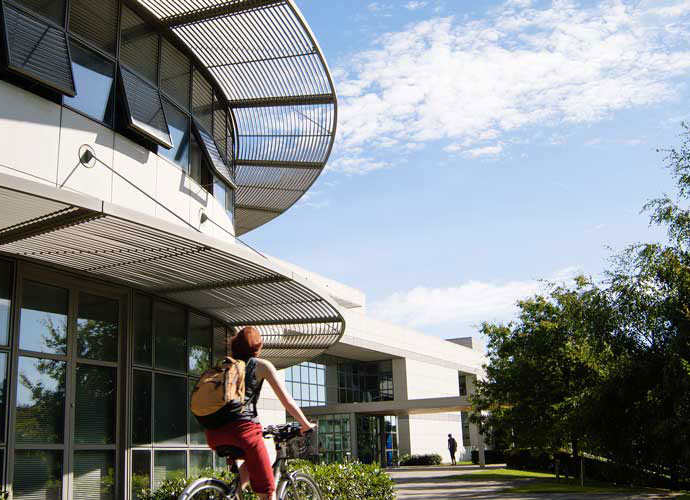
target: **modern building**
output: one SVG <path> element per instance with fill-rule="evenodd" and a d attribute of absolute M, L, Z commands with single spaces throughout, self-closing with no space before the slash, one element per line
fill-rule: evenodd
<path fill-rule="evenodd" d="M 472 450 L 480 450 L 483 445 L 476 426 L 469 422 L 470 403 L 467 396 L 474 391 L 475 380 L 483 376 L 483 365 L 487 362 L 483 347 L 472 338 L 445 340 L 405 327 L 367 317 L 365 295 L 360 291 L 292 266 L 296 274 L 328 291 L 342 308 L 347 327 L 344 336 L 317 358 L 288 368 L 284 372 L 287 387 L 308 416 L 319 423 L 323 460 L 338 461 L 349 459 L 395 465 L 400 455 L 439 453 L 445 462 L 450 462 L 447 446 L 447 435 L 452 433 L 459 445 L 457 458 L 468 460 Z M 261 414 L 278 421 L 285 413 L 273 395 L 265 394 Z"/>
<path fill-rule="evenodd" d="M 240 326 L 255 325 L 263 332 L 267 356 L 282 368 L 314 358 L 339 340 L 346 328 L 341 306 L 324 289 L 285 266 L 242 244 L 237 237 L 275 218 L 294 204 L 314 182 L 327 162 L 335 136 L 337 105 L 331 75 L 312 33 L 292 0 L 0 0 L 0 388 L 0 480 L 13 499 L 127 499 L 173 475 L 189 473 L 215 463 L 199 428 L 188 413 L 187 395 L 201 371 L 226 351 L 227 338 Z"/>

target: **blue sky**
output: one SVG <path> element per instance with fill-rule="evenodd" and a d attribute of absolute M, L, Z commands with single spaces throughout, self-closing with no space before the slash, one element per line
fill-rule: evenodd
<path fill-rule="evenodd" d="M 673 190 L 659 149 L 679 144 L 680 122 L 688 117 L 690 62 L 690 0 L 504 1 L 417 0 L 347 1 L 297 0 L 320 43 L 334 75 L 339 98 L 338 138 L 328 168 L 309 192 L 291 211 L 242 238 L 256 248 L 365 291 L 370 315 L 408 325 L 444 338 L 476 334 L 478 322 L 511 319 L 516 299 L 538 291 L 540 279 L 564 280 L 579 272 L 596 276 L 606 267 L 610 253 L 634 242 L 663 238 L 639 210 L 648 199 Z"/>

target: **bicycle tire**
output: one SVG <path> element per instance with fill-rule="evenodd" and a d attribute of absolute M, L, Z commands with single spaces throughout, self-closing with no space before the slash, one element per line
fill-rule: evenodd
<path fill-rule="evenodd" d="M 322 495 L 314 479 L 308 474 L 301 472 L 297 472 L 291 475 L 292 481 L 288 479 L 282 482 L 277 498 L 280 500 L 322 500 Z M 294 493 L 296 489 L 297 494 Z"/>
<path fill-rule="evenodd" d="M 203 478 L 196 481 L 190 485 L 179 495 L 178 500 L 237 500 L 237 495 L 234 487 L 230 486 L 224 482 L 216 479 L 208 478 Z"/>

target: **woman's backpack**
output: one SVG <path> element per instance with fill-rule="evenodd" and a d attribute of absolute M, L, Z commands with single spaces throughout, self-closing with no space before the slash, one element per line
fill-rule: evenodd
<path fill-rule="evenodd" d="M 204 372 L 194 388 L 191 395 L 190 407 L 191 411 L 201 426 L 207 429 L 215 429 L 234 419 L 234 417 L 242 412 L 245 402 L 245 371 L 246 365 L 244 361 L 234 359 L 230 357 L 225 357 L 220 364 Z"/>

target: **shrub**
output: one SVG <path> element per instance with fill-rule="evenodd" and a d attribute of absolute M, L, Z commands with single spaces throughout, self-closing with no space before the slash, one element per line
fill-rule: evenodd
<path fill-rule="evenodd" d="M 420 466 L 441 465 L 442 460 L 441 456 L 437 454 L 425 454 L 419 455 L 415 454 L 411 455 L 407 454 L 400 457 L 400 466 Z"/>
<path fill-rule="evenodd" d="M 554 458 L 553 454 L 540 450 L 514 448 L 503 451 L 505 462 L 509 468 L 521 470 L 539 471 L 546 472 L 553 472 L 554 466 Z M 567 465 L 565 461 L 561 459 L 563 466 Z"/>
<path fill-rule="evenodd" d="M 505 459 L 504 454 L 502 450 L 490 450 L 485 450 L 485 464 L 500 464 L 505 463 Z M 478 450 L 471 450 L 471 457 L 473 464 L 479 464 L 479 454 Z"/>
<path fill-rule="evenodd" d="M 357 463 L 318 465 L 302 460 L 296 460 L 289 463 L 290 470 L 300 469 L 312 475 L 326 500 L 395 500 L 394 485 L 391 479 L 379 466 Z M 187 485 L 199 477 L 214 477 L 229 482 L 235 477 L 225 469 L 203 470 L 199 475 L 188 478 L 176 477 L 163 481 L 156 491 L 141 490 L 136 497 L 140 500 L 175 500 Z M 249 491 L 245 491 L 244 498 L 248 500 L 255 500 L 256 496 Z"/>

